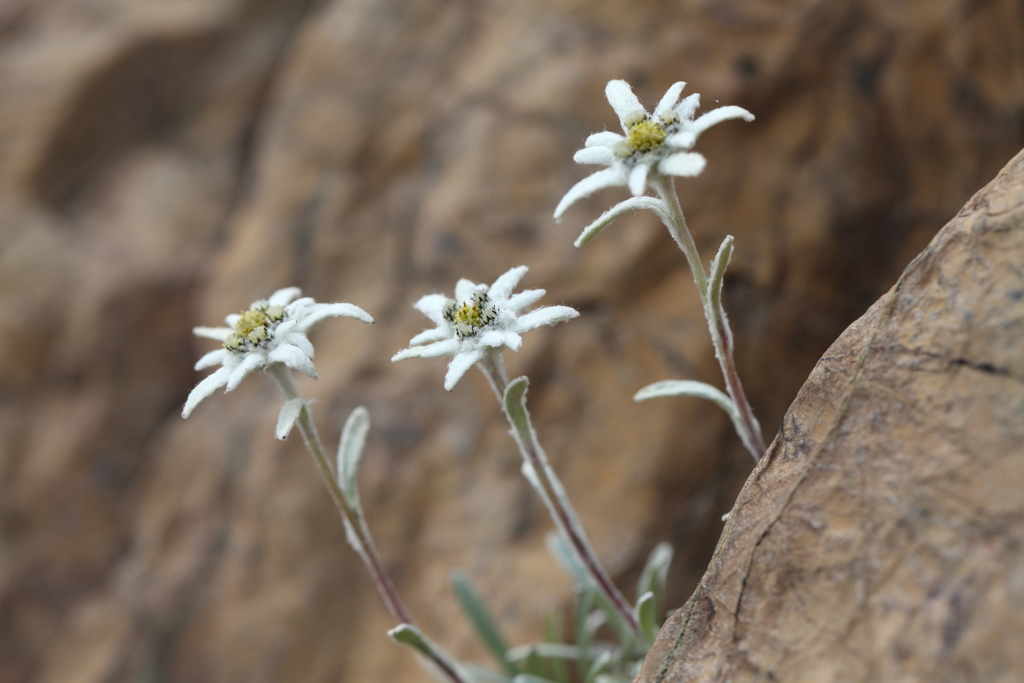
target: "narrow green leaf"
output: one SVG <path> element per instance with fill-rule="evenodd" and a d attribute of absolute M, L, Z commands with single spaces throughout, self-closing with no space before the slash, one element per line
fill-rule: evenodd
<path fill-rule="evenodd" d="M 579 649 L 577 646 L 560 643 L 534 643 L 513 648 L 508 651 L 508 658 L 514 662 L 518 662 L 527 659 L 531 654 L 535 654 L 540 657 L 550 659 L 577 660 L 579 656 Z"/>
<path fill-rule="evenodd" d="M 585 535 L 576 518 L 571 505 L 557 478 L 546 464 L 546 459 L 537 442 L 526 405 L 526 394 L 529 382 L 527 377 L 522 376 L 513 380 L 507 385 L 504 395 L 504 403 L 506 415 L 512 427 L 512 433 L 523 455 L 522 473 L 548 508 L 560 533 L 565 533 L 558 522 L 559 516 L 556 512 L 556 501 L 551 500 L 548 493 L 549 487 L 569 521 L 581 535 Z M 535 449 L 545 471 L 539 473 L 526 454 Z M 541 481 L 542 476 L 547 483 L 547 489 Z"/>
<path fill-rule="evenodd" d="M 529 417 L 525 404 L 525 396 L 529 382 L 527 377 L 522 376 L 513 380 L 507 385 L 504 395 L 504 403 L 506 414 L 513 427 L 513 435 L 521 447 L 532 441 L 532 429 Z"/>
<path fill-rule="evenodd" d="M 357 482 L 358 466 L 363 452 L 370 423 L 369 413 L 365 407 L 359 406 L 350 414 L 342 431 L 338 452 L 336 470 L 339 486 L 352 507 L 361 512 Z"/>
<path fill-rule="evenodd" d="M 592 586 L 592 580 L 579 561 L 575 553 L 557 532 L 552 531 L 545 535 L 545 544 L 549 552 L 557 562 L 570 576 L 575 584 Z"/>
<path fill-rule="evenodd" d="M 584 683 L 593 683 L 598 675 L 605 672 L 614 657 L 613 653 L 609 651 L 605 651 L 598 654 L 592 662 L 584 678 Z"/>
<path fill-rule="evenodd" d="M 463 610 L 469 618 L 477 632 L 478 637 L 510 676 L 517 674 L 519 670 L 508 657 L 508 645 L 492 616 L 467 577 L 461 571 L 454 571 L 450 579 L 453 590 Z"/>
<path fill-rule="evenodd" d="M 634 395 L 634 401 L 642 401 L 652 398 L 684 395 L 707 399 L 712 401 L 727 412 L 737 433 L 742 437 L 746 433 L 746 427 L 734 402 L 725 393 L 710 385 L 701 382 L 686 380 L 664 380 L 645 386 Z"/>
<path fill-rule="evenodd" d="M 472 683 L 512 683 L 513 678 L 487 667 L 471 663 L 464 663 L 463 668 L 469 675 Z"/>
<path fill-rule="evenodd" d="M 632 678 L 614 674 L 607 673 L 603 673 L 596 676 L 594 683 L 631 683 Z"/>
<path fill-rule="evenodd" d="M 410 624 L 403 623 L 387 632 L 388 636 L 395 642 L 406 646 L 418 652 L 443 671 L 450 672 L 462 683 L 472 683 L 473 680 L 457 661 L 444 652 L 442 648 L 430 640 L 416 627 Z"/>
<path fill-rule="evenodd" d="M 286 439 L 305 405 L 304 399 L 296 397 L 285 401 L 280 410 L 277 424 L 275 430 L 275 437 L 280 440 Z"/>
<path fill-rule="evenodd" d="M 714 387 L 705 383 L 688 380 L 663 380 L 646 386 L 637 392 L 633 397 L 636 402 L 658 397 L 685 396 L 697 397 L 712 401 L 728 413 L 730 417 L 735 420 L 739 415 L 734 403 L 725 393 Z"/>
<path fill-rule="evenodd" d="M 667 573 L 673 557 L 673 549 L 671 543 L 661 542 L 653 549 L 647 560 L 638 582 L 637 595 L 641 597 L 648 592 L 653 592 L 655 612 L 659 612 L 662 606 L 663 591 L 667 580 Z"/>
<path fill-rule="evenodd" d="M 530 650 L 528 655 L 521 663 L 525 674 L 519 674 L 514 680 L 519 680 L 519 676 L 524 675 L 529 675 L 537 678 L 541 678 L 544 672 L 544 661 L 535 648 Z"/>
<path fill-rule="evenodd" d="M 720 309 L 721 293 L 724 276 L 726 269 L 729 264 L 733 250 L 733 246 L 734 238 L 730 235 L 725 238 L 718 252 L 712 262 L 709 275 L 708 295 L 708 299 L 711 305 L 716 309 Z"/>
<path fill-rule="evenodd" d="M 547 645 L 561 645 L 561 635 L 555 612 L 550 612 L 545 620 L 545 640 Z M 570 683 L 568 668 L 563 658 L 549 658 L 549 668 L 553 679 L 560 683 Z"/>
<path fill-rule="evenodd" d="M 578 651 L 578 671 L 584 671 L 589 667 L 592 657 L 590 652 L 595 628 L 591 628 L 588 620 L 592 610 L 596 588 L 585 582 L 577 582 L 574 587 L 575 599 L 574 626 Z"/>
<path fill-rule="evenodd" d="M 664 202 L 658 199 L 647 196 L 629 198 L 621 202 L 606 211 L 593 222 L 584 229 L 574 243 L 577 248 L 586 243 L 607 226 L 626 211 L 646 209 L 652 210 L 665 222 L 667 214 Z"/>
<path fill-rule="evenodd" d="M 594 647 L 594 639 L 598 631 L 609 622 L 607 612 L 599 607 L 596 609 L 592 609 L 585 617 L 583 629 L 589 640 L 590 647 Z M 595 600 L 601 593 L 594 591 Z"/>
<path fill-rule="evenodd" d="M 636 607 L 637 618 L 643 631 L 649 642 L 653 643 L 658 629 L 656 610 L 657 612 L 655 593 L 648 591 L 641 596 Z"/>

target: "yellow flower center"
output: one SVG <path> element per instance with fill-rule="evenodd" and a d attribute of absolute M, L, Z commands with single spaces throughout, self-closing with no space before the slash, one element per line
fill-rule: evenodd
<path fill-rule="evenodd" d="M 644 120 L 631 127 L 627 136 L 627 142 L 632 149 L 639 152 L 646 152 L 662 145 L 668 134 L 664 126 L 657 122 L 652 120 Z"/>
<path fill-rule="evenodd" d="M 467 324 L 475 328 L 482 327 L 484 323 L 481 318 L 481 314 L 480 307 L 474 302 L 466 302 L 456 309 L 452 316 L 453 320 L 456 324 Z"/>
<path fill-rule="evenodd" d="M 256 346 L 268 339 L 268 325 L 284 320 L 284 309 L 280 306 L 268 306 L 264 305 L 242 312 L 234 327 L 234 332 L 226 338 L 223 344 L 225 348 L 236 351 L 241 351 L 245 349 L 246 343 Z"/>
<path fill-rule="evenodd" d="M 477 291 L 470 300 L 459 305 L 453 301 L 448 303 L 443 312 L 443 317 L 451 322 L 457 337 L 461 340 L 474 335 L 478 329 L 483 327 L 497 318 L 497 314 L 485 291 Z"/>
<path fill-rule="evenodd" d="M 248 338 L 250 334 L 262 327 L 264 327 L 268 319 L 267 315 L 261 310 L 250 310 L 242 313 L 240 318 L 235 324 L 235 333 L 244 338 Z"/>

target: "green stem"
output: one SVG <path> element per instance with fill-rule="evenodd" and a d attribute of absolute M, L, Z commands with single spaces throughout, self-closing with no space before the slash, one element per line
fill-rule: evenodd
<path fill-rule="evenodd" d="M 743 389 L 733 358 L 734 348 L 727 317 L 720 301 L 712 301 L 707 278 L 694 241 L 689 229 L 678 198 L 673 180 L 668 177 L 657 177 L 650 181 L 667 208 L 664 223 L 686 257 L 699 292 L 712 341 L 725 381 L 727 390 L 740 416 L 740 423 L 736 426 L 741 440 L 756 462 L 760 460 L 767 449 L 759 425 Z"/>
<path fill-rule="evenodd" d="M 362 515 L 349 504 L 341 489 L 324 449 L 308 408 L 304 404 L 296 423 L 306 448 L 310 453 L 345 524 L 350 543 L 361 557 L 366 565 L 382 598 L 393 617 L 401 623 L 415 624 L 384 568 Z M 272 377 L 287 399 L 299 398 L 288 369 L 280 363 L 273 363 L 267 369 L 266 373 Z"/>
<path fill-rule="evenodd" d="M 303 441 L 324 481 L 330 495 L 343 519 L 349 542 L 363 560 L 389 612 L 399 623 L 415 628 L 414 622 L 384 568 L 364 519 L 357 506 L 351 505 L 338 484 L 337 477 L 330 463 L 308 408 L 304 403 L 296 422 Z M 470 683 L 447 657 L 430 643 L 416 649 L 426 657 L 453 683 Z M 299 398 L 288 369 L 279 362 L 269 365 L 265 373 L 270 375 L 288 400 Z"/>
<path fill-rule="evenodd" d="M 640 642 L 646 642 L 646 638 L 631 607 L 604 569 L 591 546 L 559 479 L 550 465 L 532 427 L 527 438 L 517 439 L 523 457 L 536 474 L 541 487 L 539 492 L 547 505 L 558 528 L 571 546 L 596 585 Z M 505 405 L 505 393 L 508 383 L 500 350 L 493 350 L 477 364 L 487 378 L 499 399 L 502 410 L 516 434 L 517 428 Z"/>

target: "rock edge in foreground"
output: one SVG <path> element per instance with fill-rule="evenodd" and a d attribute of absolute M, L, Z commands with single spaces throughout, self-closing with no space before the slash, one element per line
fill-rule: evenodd
<path fill-rule="evenodd" d="M 1024 681 L 1024 653 L 1018 642 L 1024 627 L 1024 340 L 1024 155 L 1022 151 L 946 225 L 887 294 L 847 329 L 819 361 L 785 417 L 778 436 L 740 494 L 708 570 L 691 599 L 666 622 L 638 678 L 642 683 L 775 681 L 819 683 L 846 681 Z"/>

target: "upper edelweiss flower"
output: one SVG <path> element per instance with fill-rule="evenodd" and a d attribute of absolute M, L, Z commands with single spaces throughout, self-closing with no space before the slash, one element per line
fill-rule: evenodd
<path fill-rule="evenodd" d="M 254 302 L 249 309 L 239 314 L 228 315 L 225 320 L 229 327 L 197 327 L 192 330 L 198 336 L 222 341 L 222 348 L 207 353 L 194 365 L 197 371 L 219 364 L 223 366 L 201 381 L 190 393 L 182 413 L 186 418 L 198 403 L 222 386 L 231 392 L 248 374 L 277 362 L 314 378 L 318 376 L 312 361 L 314 349 L 306 335 L 310 328 L 328 317 L 345 316 L 372 324 L 372 318 L 365 311 L 349 303 L 318 304 L 310 297 L 297 298 L 302 293 L 298 287 L 279 289 L 268 299 Z"/>
<path fill-rule="evenodd" d="M 440 294 L 425 295 L 413 305 L 438 326 L 418 334 L 410 340 L 410 347 L 394 354 L 392 362 L 414 357 L 434 357 L 452 355 L 445 379 L 444 388 L 450 391 L 470 367 L 484 358 L 487 353 L 503 348 L 517 351 L 522 345 L 521 334 L 535 328 L 575 318 L 580 314 L 569 306 L 545 306 L 520 315 L 520 311 L 537 302 L 546 292 L 542 289 L 531 289 L 512 295 L 512 291 L 529 269 L 524 265 L 512 269 L 500 276 L 490 287 L 461 278 L 455 288 L 455 300 Z"/>
<path fill-rule="evenodd" d="M 700 95 L 695 93 L 679 101 L 685 82 L 674 83 L 664 95 L 652 114 L 648 114 L 625 80 L 611 80 L 606 87 L 606 97 L 620 119 L 624 135 L 608 131 L 593 134 L 586 139 L 584 148 L 575 154 L 574 161 L 583 164 L 601 164 L 609 167 L 584 178 L 566 193 L 555 210 L 554 217 L 559 220 L 566 209 L 578 200 L 606 187 L 628 185 L 634 198 L 645 194 L 648 178 L 652 173 L 664 176 L 695 176 L 701 173 L 707 161 L 701 154 L 690 151 L 700 134 L 711 126 L 729 119 L 740 118 L 751 121 L 755 116 L 739 106 L 726 106 L 715 109 L 694 120 L 694 115 L 699 105 Z"/>

